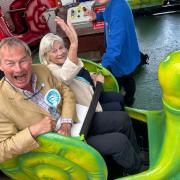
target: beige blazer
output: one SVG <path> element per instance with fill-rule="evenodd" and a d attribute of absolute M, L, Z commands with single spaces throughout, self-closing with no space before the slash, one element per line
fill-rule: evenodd
<path fill-rule="evenodd" d="M 89 107 L 90 104 L 93 96 L 94 92 L 91 85 L 86 82 L 79 79 L 75 79 L 76 76 L 80 70 L 83 66 L 83 63 L 80 59 L 78 65 L 74 64 L 73 62 L 68 59 L 67 59 L 63 65 L 64 66 L 55 65 L 57 64 L 52 63 L 47 66 L 51 72 L 57 79 L 61 80 L 65 83 L 70 86 L 74 93 L 76 98 L 76 103 L 79 104 Z M 102 107 L 101 107 L 100 103 L 98 103 L 96 109 L 97 112 L 102 111 Z"/>
<path fill-rule="evenodd" d="M 52 116 L 44 110 L 39 106 L 30 100 L 25 100 L 25 96 L 19 93 L 3 78 L 0 82 L 0 163 L 15 156 L 29 151 L 39 146 L 35 139 L 31 135 L 28 128 L 32 124 L 36 123 L 46 116 Z M 46 86 L 42 88 L 41 93 L 45 94 L 49 89 L 54 88 L 58 89 L 62 97 L 61 103 L 58 107 L 58 111 L 60 112 L 62 118 L 69 118 L 77 122 L 76 115 L 75 104 L 75 100 L 74 95 L 68 86 L 65 85 L 56 79 L 50 72 L 46 66 L 42 65 L 33 65 L 33 71 L 37 76 L 38 81 L 36 86 L 40 86 L 42 82 Z"/>

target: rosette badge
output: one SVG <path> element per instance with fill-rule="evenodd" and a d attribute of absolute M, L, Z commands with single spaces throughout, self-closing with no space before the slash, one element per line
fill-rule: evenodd
<path fill-rule="evenodd" d="M 46 94 L 44 98 L 44 99 L 46 103 L 47 104 L 54 109 L 56 109 L 58 104 L 59 104 L 61 100 L 61 96 L 59 92 L 55 89 L 50 89 Z"/>

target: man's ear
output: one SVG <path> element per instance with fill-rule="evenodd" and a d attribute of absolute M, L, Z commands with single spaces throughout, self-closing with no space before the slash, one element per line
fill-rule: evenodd
<path fill-rule="evenodd" d="M 0 70 L 3 71 L 3 68 L 1 62 L 0 63 Z"/>
<path fill-rule="evenodd" d="M 30 55 L 31 63 L 32 64 L 33 64 L 33 60 L 31 56 Z"/>
<path fill-rule="evenodd" d="M 0 80 L 4 77 L 4 73 L 0 62 Z"/>
<path fill-rule="evenodd" d="M 3 71 L 2 65 L 1 61 L 2 63 L 2 59 L 0 59 L 0 70 Z M 0 50 L 0 57 L 2 55 Z"/>
<path fill-rule="evenodd" d="M 0 62 L 0 70 L 3 71 L 1 64 Z"/>

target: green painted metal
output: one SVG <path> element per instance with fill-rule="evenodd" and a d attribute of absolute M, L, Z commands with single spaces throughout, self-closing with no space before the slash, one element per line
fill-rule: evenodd
<path fill-rule="evenodd" d="M 129 115 L 145 122 L 147 122 L 148 128 L 149 147 L 150 159 L 150 164 L 149 169 L 145 172 L 119 179 L 134 180 L 172 180 L 180 180 L 180 118 L 180 51 L 177 51 L 168 55 L 159 65 L 158 76 L 160 84 L 162 89 L 163 95 L 162 102 L 163 100 L 163 109 L 158 111 L 151 111 L 126 108 L 129 113 Z"/>
<path fill-rule="evenodd" d="M 94 149 L 85 143 L 86 142 L 81 141 L 79 137 L 67 137 L 60 135 L 56 133 L 49 133 L 38 137 L 37 139 L 41 146 L 31 152 L 24 154 L 0 164 L 0 169 L 7 175 L 13 179 L 24 180 L 37 180 L 48 179 L 59 180 L 61 179 L 65 180 L 69 180 L 73 179 L 74 180 L 78 179 L 87 180 L 91 179 L 94 180 L 103 180 L 107 179 L 107 170 L 106 165 L 103 159 L 99 153 Z"/>
<path fill-rule="evenodd" d="M 132 9 L 138 9 L 150 7 L 156 6 L 160 6 L 163 5 L 164 0 L 127 0 Z"/>
<path fill-rule="evenodd" d="M 98 64 L 92 61 L 86 59 L 82 59 L 83 62 L 86 69 L 90 72 L 100 73 L 105 77 L 105 81 L 103 85 L 104 91 L 110 91 L 119 92 L 119 87 L 117 81 L 110 71 L 109 71 L 100 64 Z"/>

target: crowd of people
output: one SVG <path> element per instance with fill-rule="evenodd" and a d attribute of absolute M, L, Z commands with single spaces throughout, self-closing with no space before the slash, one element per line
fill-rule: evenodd
<path fill-rule="evenodd" d="M 20 40 L 13 37 L 9 38 L 4 38 L 0 43 L 0 70 L 4 72 L 4 76 L 0 82 L 0 98 L 1 102 L 0 111 L 0 162 L 3 162 L 16 156 L 30 151 L 40 146 L 35 139 L 40 135 L 50 132 L 55 132 L 67 136 L 71 136 L 71 129 L 74 123 L 78 123 L 76 111 L 76 104 L 80 104 L 89 107 L 92 99 L 97 81 L 104 83 L 104 77 L 100 74 L 91 73 L 86 70 L 81 59 L 77 57 L 78 47 L 78 38 L 75 30 L 70 21 L 66 23 L 59 17 L 55 17 L 55 21 L 59 27 L 63 30 L 69 39 L 70 43 L 69 49 L 66 48 L 63 39 L 59 36 L 52 33 L 46 34 L 41 40 L 39 48 L 39 59 L 41 64 L 33 64 L 31 51 L 27 44 Z M 116 163 L 126 172 L 130 174 L 137 173 L 141 171 L 142 164 L 140 156 L 140 149 L 138 146 L 135 134 L 130 117 L 124 110 L 124 104 L 131 106 L 134 100 L 135 84 L 133 73 L 140 62 L 140 53 L 135 31 L 132 13 L 126 1 L 124 0 L 119 1 L 115 0 L 96 0 L 101 4 L 106 6 L 105 13 L 97 14 L 90 10 L 86 10 L 85 15 L 89 15 L 92 20 L 104 18 L 105 24 L 106 51 L 102 58 L 102 65 L 111 71 L 116 78 L 119 84 L 126 92 L 125 97 L 121 93 L 109 92 L 102 92 L 90 126 L 90 130 L 86 139 L 86 142 L 97 150 L 104 158 L 109 157 Z M 57 89 L 61 97 L 61 100 L 57 107 L 56 118 L 61 121 L 61 126 L 56 129 L 56 122 L 54 119 L 54 115 L 50 107 L 44 100 L 45 94 L 52 89 Z"/>

